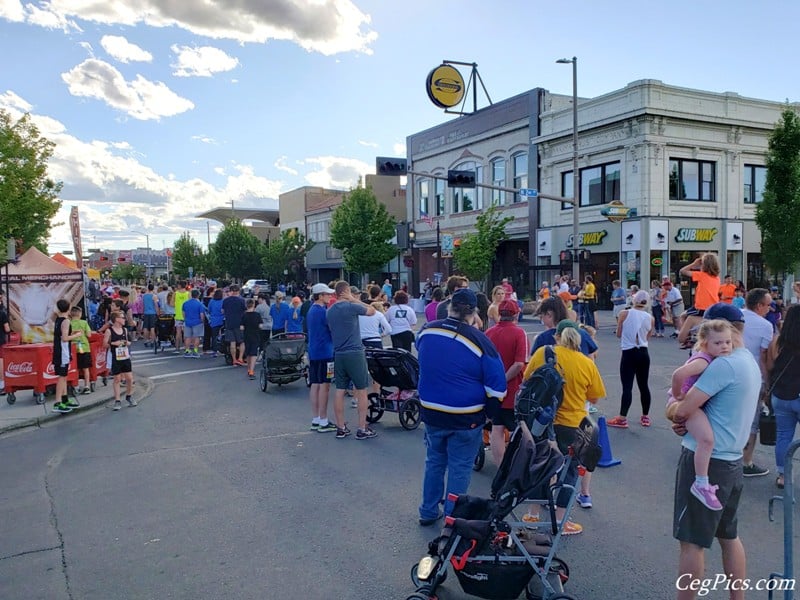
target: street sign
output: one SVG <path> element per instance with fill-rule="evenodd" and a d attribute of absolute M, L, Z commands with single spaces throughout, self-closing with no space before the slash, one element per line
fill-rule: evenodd
<path fill-rule="evenodd" d="M 637 216 L 637 209 L 623 205 L 620 201 L 614 201 L 601 208 L 600 214 L 606 217 L 613 222 L 619 222 L 628 218 Z"/>
<path fill-rule="evenodd" d="M 522 197 L 532 197 L 534 198 L 538 196 L 538 191 L 537 189 L 527 188 L 521 188 L 519 191 L 519 195 Z"/>

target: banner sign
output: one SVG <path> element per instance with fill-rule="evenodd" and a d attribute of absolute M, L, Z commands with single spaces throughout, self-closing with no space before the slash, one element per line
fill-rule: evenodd
<path fill-rule="evenodd" d="M 70 221 L 70 227 L 73 240 L 73 245 L 76 265 L 79 271 L 83 270 L 82 248 L 80 232 L 80 228 L 78 207 L 74 205 L 71 209 L 69 221 Z"/>

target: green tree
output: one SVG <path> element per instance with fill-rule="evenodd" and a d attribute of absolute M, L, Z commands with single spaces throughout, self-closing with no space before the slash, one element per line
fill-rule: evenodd
<path fill-rule="evenodd" d="M 205 265 L 205 258 L 202 249 L 196 241 L 190 237 L 189 232 L 184 232 L 174 244 L 172 258 L 172 269 L 176 277 L 181 278 L 185 278 L 189 277 L 189 267 L 192 267 L 194 273 L 198 273 L 202 272 Z"/>
<path fill-rule="evenodd" d="M 53 225 L 52 220 L 61 206 L 58 196 L 63 186 L 62 182 L 55 182 L 47 176 L 47 163 L 56 144 L 40 136 L 39 132 L 27 114 L 15 122 L 9 113 L 0 109 L 0 238 L 11 237 L 17 239 L 24 250 L 34 245 L 46 253 L 46 241 Z"/>
<path fill-rule="evenodd" d="M 477 282 L 481 290 L 485 290 L 486 281 L 492 270 L 492 265 L 498 246 L 508 237 L 505 230 L 506 224 L 514 219 L 510 216 L 501 217 L 496 206 L 493 205 L 487 209 L 476 219 L 475 232 L 466 234 L 463 238 L 460 245 L 454 249 L 454 262 L 457 269 L 472 281 Z"/>
<path fill-rule="evenodd" d="M 385 206 L 379 203 L 371 189 L 364 188 L 359 186 L 346 195 L 342 203 L 336 210 L 333 215 L 330 233 L 330 242 L 332 246 L 342 251 L 346 268 L 352 272 L 364 274 L 376 271 L 397 255 L 397 247 L 389 241 L 395 234 L 395 220 L 387 211 Z"/>
<path fill-rule="evenodd" d="M 114 280 L 129 284 L 144 279 L 145 275 L 145 267 L 138 265 L 126 263 L 119 263 L 111 270 L 111 276 Z"/>
<path fill-rule="evenodd" d="M 288 271 L 286 277 L 297 282 L 305 281 L 305 260 L 307 252 L 313 247 L 315 241 L 309 240 L 299 231 L 293 229 L 283 231 L 278 239 L 270 241 L 264 252 L 261 262 L 264 274 L 272 281 L 277 282 L 284 279 L 284 271 Z"/>
<path fill-rule="evenodd" d="M 767 174 L 762 201 L 756 206 L 756 222 L 762 235 L 761 249 L 764 261 L 774 274 L 792 272 L 800 261 L 800 117 L 792 108 L 786 107 L 782 113 L 782 117 L 770 136 L 766 160 Z"/>
<path fill-rule="evenodd" d="M 259 277 L 262 272 L 261 260 L 265 247 L 238 219 L 230 219 L 221 229 L 212 248 L 214 259 L 219 268 L 220 272 L 240 280 Z"/>

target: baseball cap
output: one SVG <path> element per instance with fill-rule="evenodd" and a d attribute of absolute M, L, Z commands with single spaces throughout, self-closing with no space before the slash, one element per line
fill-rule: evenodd
<path fill-rule="evenodd" d="M 744 317 L 742 311 L 736 307 L 730 304 L 721 302 L 713 305 L 706 309 L 704 313 L 704 319 L 709 320 L 720 319 L 725 320 L 731 323 L 740 322 L 744 322 Z"/>
<path fill-rule="evenodd" d="M 471 289 L 463 288 L 457 290 L 453 295 L 451 301 L 452 305 L 461 305 L 473 309 L 477 307 L 477 296 Z"/>
<path fill-rule="evenodd" d="M 313 294 L 335 294 L 334 290 L 330 288 L 330 287 L 323 283 L 318 283 L 313 286 L 311 292 Z"/>
<path fill-rule="evenodd" d="M 641 305 L 646 305 L 649 299 L 649 295 L 647 291 L 641 290 L 635 294 L 633 300 L 634 304 Z"/>
<path fill-rule="evenodd" d="M 498 304 L 498 311 L 501 316 L 513 316 L 517 315 L 520 311 L 518 304 L 514 301 L 509 299 L 510 300 L 504 300 Z"/>
<path fill-rule="evenodd" d="M 556 330 L 557 334 L 561 334 L 565 328 L 572 328 L 580 332 L 580 326 L 575 322 L 569 319 L 564 319 L 558 323 Z"/>

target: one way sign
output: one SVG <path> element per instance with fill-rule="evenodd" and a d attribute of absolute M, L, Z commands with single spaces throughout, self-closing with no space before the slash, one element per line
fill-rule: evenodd
<path fill-rule="evenodd" d="M 527 188 L 521 188 L 519 191 L 519 195 L 523 197 L 537 197 L 538 195 L 538 191 L 537 189 Z"/>

